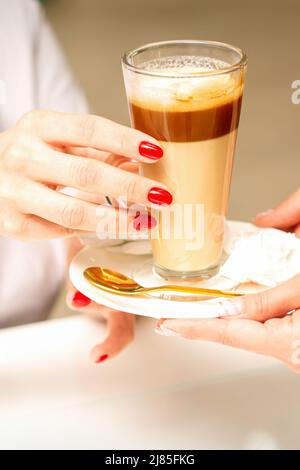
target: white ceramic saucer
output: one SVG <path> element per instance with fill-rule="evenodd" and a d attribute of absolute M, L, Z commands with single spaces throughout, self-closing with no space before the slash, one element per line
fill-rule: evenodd
<path fill-rule="evenodd" d="M 151 266 L 151 250 L 149 241 L 142 240 L 140 241 L 133 241 L 118 245 L 110 243 L 111 246 L 87 246 L 73 258 L 70 268 L 70 277 L 73 284 L 77 289 L 97 303 L 102 304 L 108 307 L 134 314 L 156 318 L 209 318 L 218 317 L 216 303 L 220 302 L 220 298 L 216 299 L 193 301 L 184 301 L 164 300 L 157 298 L 149 298 L 127 297 L 104 292 L 88 283 L 82 274 L 86 268 L 92 266 L 100 266 L 112 269 L 125 274 L 134 279 L 142 285 L 147 286 L 166 284 L 166 282 L 152 273 Z M 258 229 L 251 224 L 241 222 L 227 222 L 225 242 L 225 251 L 235 237 L 245 232 L 254 232 Z M 233 281 L 217 275 L 209 280 L 191 284 L 197 286 L 224 289 L 231 289 L 236 285 Z M 262 288 L 253 286 L 248 290 L 252 292 Z"/>

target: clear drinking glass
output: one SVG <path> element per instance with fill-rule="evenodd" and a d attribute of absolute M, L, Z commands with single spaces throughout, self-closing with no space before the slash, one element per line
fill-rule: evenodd
<path fill-rule="evenodd" d="M 209 277 L 216 273 L 221 263 L 225 220 L 228 203 L 233 162 L 243 91 L 247 58 L 240 49 L 230 45 L 209 41 L 184 40 L 153 43 L 127 52 L 123 57 L 122 64 L 132 126 L 147 133 L 157 139 L 164 151 L 163 157 L 155 164 L 141 164 L 141 174 L 165 184 L 173 193 L 173 204 L 154 214 L 158 221 L 157 227 L 151 232 L 154 266 L 157 273 L 166 279 L 179 278 Z"/>

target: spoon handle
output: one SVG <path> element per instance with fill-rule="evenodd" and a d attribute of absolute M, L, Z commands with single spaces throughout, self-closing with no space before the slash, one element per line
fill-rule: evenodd
<path fill-rule="evenodd" d="M 234 292 L 215 289 L 203 288 L 187 286 L 166 285 L 164 286 L 160 286 L 148 288 L 144 288 L 143 291 L 149 295 L 156 292 L 172 292 L 190 294 L 213 297 L 224 297 L 231 298 L 239 296 L 244 294 Z"/>

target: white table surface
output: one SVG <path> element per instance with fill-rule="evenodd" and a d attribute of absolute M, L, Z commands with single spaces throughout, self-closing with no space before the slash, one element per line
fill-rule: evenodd
<path fill-rule="evenodd" d="M 137 323 L 137 336 L 134 344 L 115 360 L 97 365 L 90 363 L 88 356 L 90 348 L 105 335 L 105 325 L 82 317 L 72 317 L 3 330 L 0 335 L 0 448 L 67 449 L 73 448 L 92 449 L 170 449 L 286 448 L 300 448 L 300 437 L 300 377 L 270 359 L 208 343 L 187 341 L 178 338 L 157 336 L 153 331 L 155 321 L 148 319 L 139 319 Z"/>

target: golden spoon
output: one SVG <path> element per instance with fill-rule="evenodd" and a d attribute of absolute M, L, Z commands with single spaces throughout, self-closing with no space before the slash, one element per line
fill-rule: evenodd
<path fill-rule="evenodd" d="M 212 289 L 195 287 L 170 285 L 151 287 L 144 287 L 125 275 L 107 268 L 99 267 L 90 267 L 84 270 L 84 276 L 87 281 L 96 287 L 105 291 L 115 294 L 130 296 L 139 295 L 155 296 L 158 293 L 160 298 L 178 300 L 195 300 L 195 295 L 209 297 L 230 297 L 230 298 L 242 295 L 234 292 Z M 193 296 L 170 296 L 168 292 L 187 294 L 191 294 Z"/>

